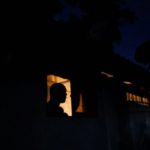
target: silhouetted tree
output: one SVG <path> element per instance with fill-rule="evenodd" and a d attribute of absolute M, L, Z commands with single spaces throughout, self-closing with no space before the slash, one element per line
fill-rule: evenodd
<path fill-rule="evenodd" d="M 46 45 L 43 41 L 48 41 L 49 51 L 53 51 L 54 55 L 59 53 L 51 49 L 58 49 L 61 57 L 68 55 L 71 57 L 77 56 L 81 58 L 77 60 L 84 60 L 85 63 L 90 60 L 92 57 L 96 61 L 100 58 L 107 55 L 107 56 L 112 53 L 112 42 L 121 40 L 121 35 L 119 29 L 120 26 L 126 21 L 132 22 L 134 20 L 134 16 L 132 12 L 127 9 L 122 7 L 122 0 L 101 0 L 103 1 L 95 0 L 50 0 L 48 4 L 48 12 L 45 13 L 44 7 L 39 4 L 37 6 L 33 4 L 28 6 L 28 2 L 20 7 L 11 7 L 11 4 L 7 9 L 7 14 L 5 18 L 4 25 L 6 28 L 7 33 L 3 33 L 5 34 L 7 43 L 4 45 L 9 45 L 11 49 L 15 49 L 16 53 L 12 52 L 11 57 L 11 61 L 17 59 L 13 56 L 18 55 L 16 57 L 22 61 L 26 61 L 29 56 L 31 56 L 31 49 L 36 49 L 35 47 L 41 46 L 42 52 L 47 55 L 47 48 L 42 47 Z M 48 29 L 48 35 L 43 35 L 45 32 L 45 20 L 47 21 Z M 81 52 L 85 50 L 90 54 L 85 56 L 85 52 L 82 54 Z M 38 56 L 33 53 L 34 59 Z M 80 49 L 80 54 L 76 50 Z M 40 53 L 39 58 L 43 55 Z M 54 44 L 59 42 L 60 44 Z M 63 47 L 60 49 L 60 45 Z M 43 49 L 46 49 L 44 53 Z M 19 57 L 20 53 L 22 57 Z"/>
<path fill-rule="evenodd" d="M 134 13 L 128 9 L 123 7 L 124 4 L 122 0 L 101 0 L 103 1 L 95 0 L 59 0 L 61 1 L 57 1 L 60 7 L 60 9 L 59 9 L 54 13 L 53 8 L 51 18 L 48 18 L 54 23 L 49 24 L 49 37 L 52 41 L 55 39 L 62 42 L 62 41 L 67 45 L 68 43 L 72 45 L 71 49 L 72 53 L 78 49 L 89 49 L 88 52 L 89 54 L 90 52 L 90 56 L 94 58 L 98 56 L 107 56 L 112 53 L 112 44 L 113 42 L 121 40 L 121 34 L 119 28 L 122 25 L 126 22 L 132 23 L 135 19 Z M 67 10 L 68 12 L 70 8 L 70 13 L 67 14 Z M 49 10 L 50 14 L 51 10 Z M 98 58 L 94 59 L 97 60 Z M 86 59 L 85 56 L 84 59 Z M 101 55 L 98 54 L 100 53 Z"/>
<path fill-rule="evenodd" d="M 138 46 L 135 53 L 135 57 L 136 61 L 145 65 L 149 65 L 148 66 L 150 70 L 150 40 L 148 40 L 144 42 Z"/>
<path fill-rule="evenodd" d="M 63 10 L 72 9 L 72 11 L 70 11 L 70 15 L 68 12 L 68 18 L 65 24 L 66 26 L 70 27 L 72 32 L 76 32 L 75 34 L 80 33 L 80 35 L 84 34 L 86 37 L 98 40 L 106 40 L 110 39 L 111 41 L 115 41 L 120 39 L 120 35 L 119 28 L 118 29 L 123 22 L 122 18 L 123 19 L 129 22 L 133 22 L 135 18 L 133 13 L 128 9 L 125 9 L 121 6 L 123 5 L 122 0 L 107 0 L 103 1 L 93 0 L 58 0 L 57 3 L 51 3 L 50 6 L 49 13 L 52 18 L 49 18 L 51 21 L 53 17 L 53 22 L 56 18 L 59 20 L 63 20 L 63 17 L 59 18 L 61 17 L 55 17 L 63 13 Z M 57 21 L 58 25 L 61 22 Z M 74 33 L 71 37 L 74 37 Z M 67 12 L 66 14 L 65 18 L 67 16 Z M 62 3 L 59 2 L 61 1 Z M 67 6 L 66 8 L 64 7 Z M 51 25 L 50 28 L 52 27 Z"/>

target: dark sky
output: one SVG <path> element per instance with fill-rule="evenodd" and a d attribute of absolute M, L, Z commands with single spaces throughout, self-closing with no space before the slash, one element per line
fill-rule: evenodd
<path fill-rule="evenodd" d="M 121 28 L 122 34 L 122 40 L 120 44 L 121 45 L 115 45 L 115 52 L 122 56 L 126 57 L 127 58 L 135 63 L 137 62 L 134 59 L 134 55 L 135 51 L 138 46 L 139 45 L 146 40 L 150 39 L 150 0 L 127 0 L 128 4 L 129 7 L 136 13 L 137 19 L 135 23 L 131 25 L 125 25 L 125 26 Z"/>
<path fill-rule="evenodd" d="M 129 7 L 135 14 L 137 18 L 137 19 L 134 24 L 127 24 L 120 28 L 120 29 L 122 33 L 122 39 L 120 43 L 121 44 L 114 44 L 114 51 L 118 54 L 130 60 L 135 63 L 137 63 L 134 59 L 134 54 L 137 47 L 145 41 L 149 39 L 150 41 L 150 0 L 126 0 L 127 2 L 127 7 Z M 63 0 L 59 0 L 63 3 L 64 7 L 65 5 L 63 13 L 60 15 L 55 16 L 56 21 L 57 20 L 61 20 L 62 18 L 65 22 L 66 21 L 70 18 L 70 13 L 75 14 L 79 17 L 81 17 L 84 15 L 77 5 L 73 7 L 63 2 Z M 138 64 L 144 67 L 148 67 L 140 64 Z"/>

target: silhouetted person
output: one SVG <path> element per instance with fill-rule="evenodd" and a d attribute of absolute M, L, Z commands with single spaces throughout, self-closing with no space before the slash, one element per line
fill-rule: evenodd
<path fill-rule="evenodd" d="M 67 116 L 67 114 L 63 112 L 65 111 L 59 106 L 61 104 L 59 103 L 64 103 L 66 99 L 66 89 L 64 85 L 60 83 L 56 83 L 54 84 L 50 87 L 50 100 L 47 104 L 46 111 L 48 112 L 46 112 L 48 117 L 63 117 Z"/>

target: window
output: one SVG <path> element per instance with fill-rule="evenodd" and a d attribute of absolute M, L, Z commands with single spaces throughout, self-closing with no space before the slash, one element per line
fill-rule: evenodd
<path fill-rule="evenodd" d="M 131 93 L 127 92 L 126 95 L 126 100 L 129 102 L 133 102 L 137 103 L 141 105 L 149 105 L 150 104 L 150 100 L 148 98 L 144 97 Z"/>
<path fill-rule="evenodd" d="M 80 98 L 79 105 L 77 108 L 76 112 L 79 113 L 83 113 L 84 111 L 83 100 L 83 96 L 84 95 L 80 94 L 80 96 L 79 100 Z"/>
<path fill-rule="evenodd" d="M 68 114 L 68 116 L 72 116 L 72 110 L 71 95 L 71 84 L 69 79 L 66 79 L 59 76 L 53 75 L 47 75 L 47 102 L 51 101 L 50 100 L 50 93 L 49 91 L 51 86 L 55 83 L 61 83 L 65 86 L 67 91 L 66 90 L 67 96 L 66 94 L 66 99 L 65 103 L 61 103 L 60 106 L 61 107 L 63 108 L 64 112 Z"/>

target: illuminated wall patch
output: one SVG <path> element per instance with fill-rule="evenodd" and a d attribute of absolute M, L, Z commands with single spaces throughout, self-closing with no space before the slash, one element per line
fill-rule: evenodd
<path fill-rule="evenodd" d="M 132 93 L 126 92 L 126 100 L 129 102 L 133 102 L 137 103 L 141 105 L 149 106 L 150 104 L 150 99 L 146 98 L 147 97 L 142 97 L 138 95 Z"/>

